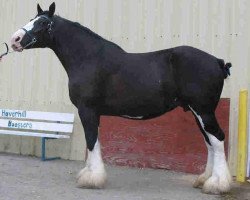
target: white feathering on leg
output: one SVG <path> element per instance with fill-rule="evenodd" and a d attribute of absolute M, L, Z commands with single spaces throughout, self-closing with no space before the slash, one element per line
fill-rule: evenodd
<path fill-rule="evenodd" d="M 212 175 L 205 183 L 203 187 L 203 193 L 220 194 L 228 192 L 229 192 L 230 188 L 231 181 L 231 177 L 227 163 L 224 151 L 224 141 L 220 141 L 214 136 L 210 134 L 208 134 L 209 139 L 214 151 L 214 163 Z"/>
<path fill-rule="evenodd" d="M 207 147 L 208 153 L 207 162 L 206 167 L 204 173 L 201 174 L 195 181 L 193 185 L 193 187 L 198 188 L 203 186 L 205 182 L 212 174 L 214 158 L 214 154 L 213 149 L 207 142 L 205 142 Z"/>
<path fill-rule="evenodd" d="M 77 177 L 77 183 L 78 187 L 95 188 L 103 188 L 106 182 L 107 177 L 103 162 L 101 155 L 100 145 L 98 141 L 99 140 L 97 140 L 93 150 L 91 151 L 88 150 L 88 156 L 86 161 L 86 165 L 79 173 Z"/>
<path fill-rule="evenodd" d="M 225 155 L 224 150 L 224 141 L 220 141 L 214 136 L 205 130 L 205 126 L 200 115 L 199 115 L 193 110 L 191 106 L 188 106 L 197 118 L 202 128 L 208 137 L 211 144 L 211 147 L 210 145 L 206 143 L 208 148 L 208 159 L 206 168 L 205 172 L 198 177 L 193 186 L 195 187 L 199 187 L 204 183 L 202 191 L 205 193 L 215 194 L 219 194 L 229 192 L 230 188 L 231 188 L 230 185 L 232 181 L 231 179 L 231 175 L 227 164 Z M 211 172 L 211 166 L 212 168 L 212 176 L 208 177 Z"/>

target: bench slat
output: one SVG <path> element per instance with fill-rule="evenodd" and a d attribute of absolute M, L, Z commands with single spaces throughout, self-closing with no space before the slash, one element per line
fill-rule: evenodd
<path fill-rule="evenodd" d="M 6 128 L 17 129 L 36 130 L 44 131 L 59 132 L 72 133 L 73 131 L 73 124 L 69 124 L 51 123 L 44 122 L 26 121 L 16 120 L 0 119 L 0 127 Z"/>
<path fill-rule="evenodd" d="M 68 113 L 63 113 L 45 112 L 34 111 L 18 110 L 4 109 L 0 109 L 0 117 L 9 118 L 28 119 L 40 120 L 53 121 L 68 122 L 73 123 L 74 121 L 74 114 Z"/>
<path fill-rule="evenodd" d="M 40 137 L 53 138 L 70 138 L 70 136 L 69 135 L 65 135 L 49 134 L 43 133 L 27 132 L 18 131 L 4 130 L 0 130 L 0 134 L 11 135 L 26 136 Z"/>

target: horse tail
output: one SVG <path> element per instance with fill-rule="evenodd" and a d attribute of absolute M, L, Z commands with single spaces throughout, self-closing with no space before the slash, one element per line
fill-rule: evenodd
<path fill-rule="evenodd" d="M 231 75 L 230 70 L 230 69 L 232 66 L 232 64 L 230 63 L 226 63 L 226 65 L 223 59 L 217 59 L 218 63 L 219 64 L 221 69 L 222 69 L 224 75 L 224 79 L 225 79 L 229 76 Z"/>

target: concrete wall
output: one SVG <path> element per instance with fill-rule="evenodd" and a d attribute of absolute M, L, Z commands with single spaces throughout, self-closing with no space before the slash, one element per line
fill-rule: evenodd
<path fill-rule="evenodd" d="M 250 1 L 246 0 L 177 0 L 91 0 L 56 0 L 56 12 L 61 16 L 81 23 L 105 38 L 115 42 L 129 52 L 143 52 L 163 49 L 185 44 L 199 48 L 233 63 L 232 76 L 226 81 L 222 96 L 231 98 L 230 117 L 230 142 L 229 146 L 230 164 L 231 170 L 235 170 L 236 161 L 238 92 L 240 88 L 249 88 L 250 71 L 248 66 L 250 62 L 250 45 L 249 41 L 250 29 Z M 58 60 L 51 50 L 43 49 L 10 54 L 0 65 L 0 107 L 5 108 L 78 113 L 69 101 L 66 74 Z M 1 33 L 0 42 L 8 41 L 12 33 L 25 24 L 36 15 L 36 1 L 28 0 L 13 0 L 11 1 L 0 1 L 0 21 Z M 71 159 L 83 159 L 85 149 L 84 134 L 78 118 L 77 118 L 72 140 L 50 141 L 58 147 L 56 152 L 54 148 L 49 149 L 50 154 L 57 153 L 64 158 Z M 5 136 L 0 136 L 0 151 L 36 155 L 40 154 L 39 139 Z M 40 1 L 42 8 L 47 8 L 52 1 L 44 0 Z"/>

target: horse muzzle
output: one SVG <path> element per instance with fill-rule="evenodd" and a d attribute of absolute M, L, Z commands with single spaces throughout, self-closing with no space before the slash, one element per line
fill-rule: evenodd
<path fill-rule="evenodd" d="M 24 30 L 20 29 L 19 30 L 15 32 L 11 38 L 11 46 L 14 51 L 16 51 L 20 52 L 24 49 L 23 48 L 21 44 L 21 42 L 25 34 L 26 34 Z"/>

